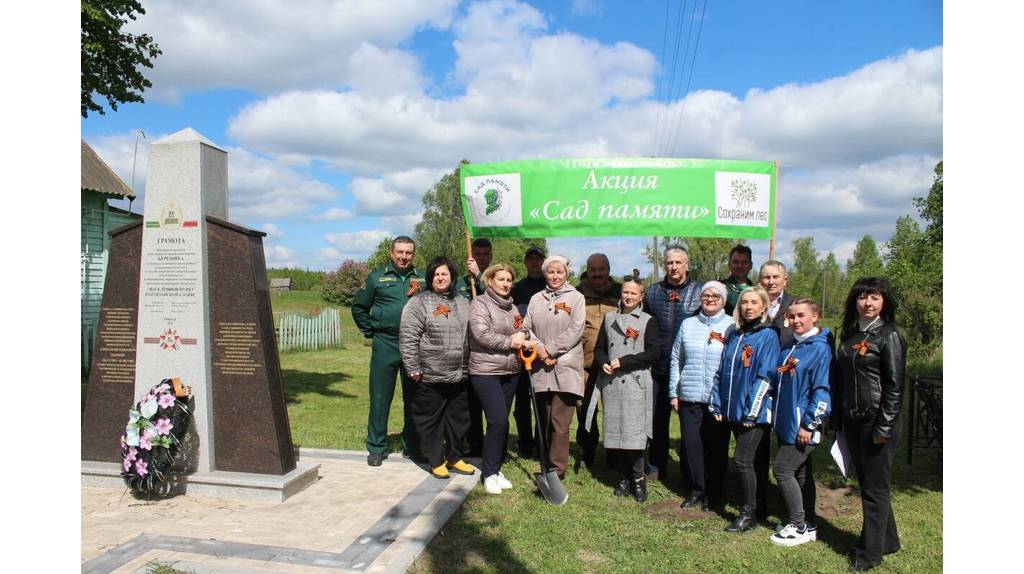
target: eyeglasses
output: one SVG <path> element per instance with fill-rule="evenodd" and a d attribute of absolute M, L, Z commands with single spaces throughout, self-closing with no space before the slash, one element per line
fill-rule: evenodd
<path fill-rule="evenodd" d="M 701 297 L 702 300 L 709 300 L 714 301 L 722 299 L 721 295 L 717 294 L 702 294 Z"/>

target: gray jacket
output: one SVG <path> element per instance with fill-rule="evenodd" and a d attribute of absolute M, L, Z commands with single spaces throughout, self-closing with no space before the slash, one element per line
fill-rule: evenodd
<path fill-rule="evenodd" d="M 469 371 L 470 375 L 491 375 L 495 376 L 515 374 L 521 370 L 516 352 L 511 349 L 510 338 L 516 332 L 522 330 L 523 319 L 511 298 L 502 299 L 489 286 L 484 294 L 478 296 L 470 305 L 469 318 L 470 342 Z"/>
<path fill-rule="evenodd" d="M 424 291 L 414 296 L 403 308 L 399 334 L 399 343 L 403 366 L 409 374 L 422 372 L 422 381 L 433 383 L 456 383 L 464 381 L 468 375 L 468 329 L 469 303 L 462 296 L 448 296 L 430 291 Z"/>
<path fill-rule="evenodd" d="M 534 362 L 531 376 L 534 392 L 565 392 L 584 397 L 583 355 L 582 336 L 585 324 L 586 312 L 584 296 L 571 285 L 566 284 L 553 293 L 546 288 L 531 298 L 524 322 L 530 340 L 538 341 L 557 362 L 554 367 L 546 367 L 539 359 Z"/>

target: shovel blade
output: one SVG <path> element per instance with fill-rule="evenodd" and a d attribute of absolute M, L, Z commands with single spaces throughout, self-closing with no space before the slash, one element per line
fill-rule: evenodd
<path fill-rule="evenodd" d="M 564 505 L 568 499 L 568 495 L 556 472 L 552 470 L 545 473 L 536 473 L 535 475 L 537 484 L 544 499 L 550 504 L 558 506 Z"/>

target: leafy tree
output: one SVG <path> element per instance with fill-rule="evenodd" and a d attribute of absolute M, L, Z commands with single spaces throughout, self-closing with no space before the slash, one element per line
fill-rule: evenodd
<path fill-rule="evenodd" d="M 864 277 L 879 277 L 884 275 L 884 266 L 876 243 L 870 235 L 865 235 L 857 244 L 852 257 L 846 261 L 847 290 L 857 280 Z"/>
<path fill-rule="evenodd" d="M 367 259 L 366 263 L 367 267 L 371 270 L 387 265 L 390 260 L 390 255 L 391 245 L 393 238 L 391 237 L 384 237 L 378 244 L 373 254 Z"/>
<path fill-rule="evenodd" d="M 122 31 L 122 27 L 130 20 L 135 20 L 139 14 L 145 14 L 145 10 L 137 0 L 81 0 L 81 116 L 85 119 L 90 111 L 105 114 L 102 106 L 93 100 L 94 93 L 104 97 L 112 110 L 116 111 L 118 102 L 143 102 L 142 91 L 153 86 L 142 74 L 138 67 L 153 68 L 152 61 L 163 52 L 148 34 L 133 35 Z"/>
<path fill-rule="evenodd" d="M 821 302 L 822 286 L 821 282 L 822 274 L 822 265 L 818 258 L 818 253 L 814 247 L 813 237 L 802 237 L 793 240 L 794 262 L 793 268 L 789 270 L 789 281 L 786 291 L 798 296 L 811 298 L 817 302 Z"/>
<path fill-rule="evenodd" d="M 324 300 L 345 306 L 351 306 L 356 292 L 362 285 L 369 271 L 366 264 L 348 259 L 341 264 L 337 271 L 327 273 L 325 278 L 321 296 Z"/>
<path fill-rule="evenodd" d="M 885 259 L 886 273 L 892 284 L 899 302 L 900 320 L 911 349 L 911 356 L 918 358 L 933 358 L 941 348 L 943 307 L 942 226 L 942 161 L 935 167 L 935 178 L 927 196 L 913 200 L 925 225 L 924 229 L 910 216 L 901 217 L 897 222 L 895 230 L 886 247 Z"/>
<path fill-rule="evenodd" d="M 833 253 L 831 251 L 821 264 L 822 270 L 822 294 L 820 302 L 823 315 L 827 317 L 838 317 L 841 313 L 847 291 L 844 276 Z"/>
<path fill-rule="evenodd" d="M 681 245 L 687 249 L 689 260 L 689 275 L 702 282 L 727 278 L 730 274 L 728 266 L 730 249 L 738 244 L 744 244 L 744 240 L 716 238 L 704 238 L 673 236 L 667 236 L 659 239 L 659 248 L 658 259 L 660 260 L 665 248 L 674 244 Z M 651 246 L 645 246 L 644 251 L 647 260 L 653 263 L 655 258 Z"/>
<path fill-rule="evenodd" d="M 429 261 L 440 254 L 450 258 L 460 267 L 460 271 L 465 272 L 464 263 L 467 259 L 466 240 L 466 225 L 460 197 L 459 167 L 469 162 L 463 159 L 456 169 L 442 177 L 424 196 L 422 202 L 424 210 L 421 222 L 415 226 L 416 250 L 415 263 L 418 268 L 424 269 Z"/>
<path fill-rule="evenodd" d="M 291 290 L 302 291 L 307 291 L 318 290 L 322 288 L 325 275 L 324 271 L 312 271 L 307 269 L 295 268 L 271 268 L 267 270 L 268 278 L 291 278 Z"/>

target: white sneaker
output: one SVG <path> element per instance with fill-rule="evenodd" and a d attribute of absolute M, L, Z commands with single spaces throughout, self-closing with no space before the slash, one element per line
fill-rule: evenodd
<path fill-rule="evenodd" d="M 492 494 L 501 494 L 502 490 L 499 479 L 497 474 L 485 477 L 484 482 L 484 487 L 487 493 Z"/>
<path fill-rule="evenodd" d="M 499 471 L 496 475 L 498 482 L 502 490 L 512 489 L 513 487 L 512 483 Z"/>
<path fill-rule="evenodd" d="M 798 526 L 791 524 L 787 524 L 780 530 L 771 536 L 771 542 L 776 545 L 788 547 L 796 546 L 804 543 L 813 541 L 810 533 L 805 525 Z"/>

